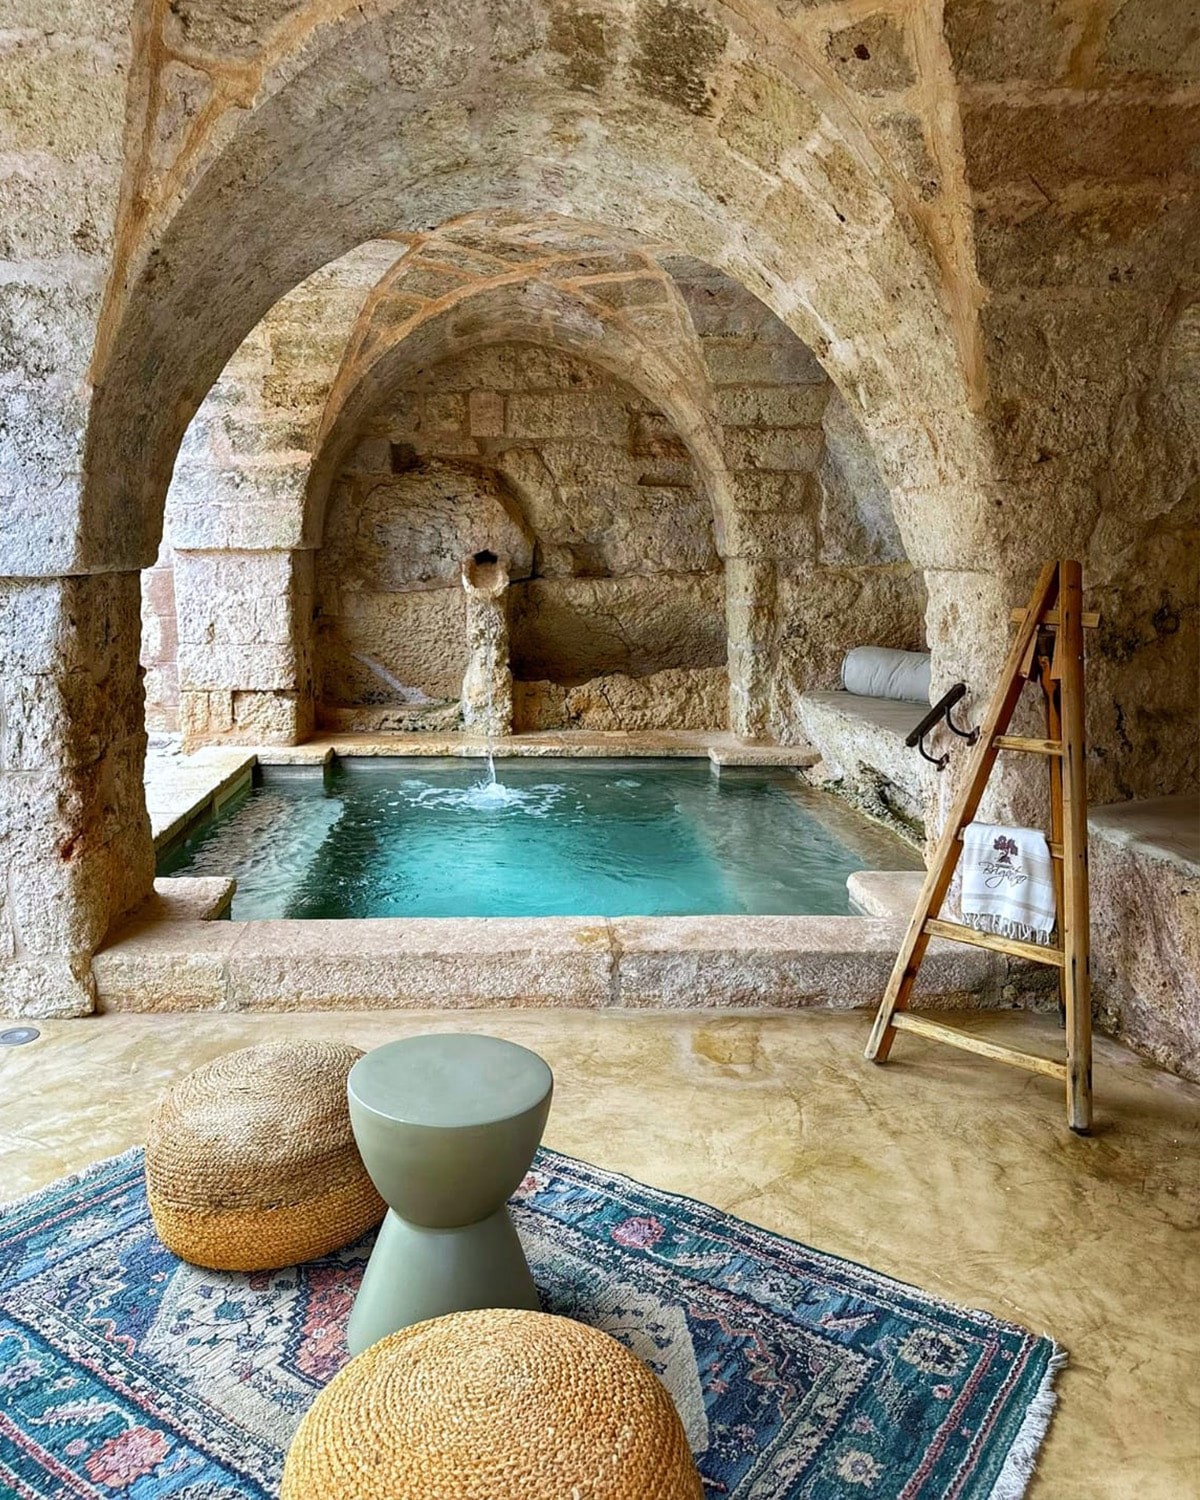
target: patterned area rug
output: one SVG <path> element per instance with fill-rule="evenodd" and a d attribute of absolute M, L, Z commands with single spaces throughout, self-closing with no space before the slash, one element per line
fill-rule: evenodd
<path fill-rule="evenodd" d="M 1050 1382 L 1062 1357 L 1051 1342 L 984 1314 L 948 1305 L 856 1265 L 815 1252 L 694 1203 L 543 1151 L 512 1206 L 547 1309 L 594 1323 L 622 1340 L 659 1373 L 677 1402 L 710 1497 L 756 1500 L 1012 1500 L 1023 1493 L 1054 1402 Z M 161 1500 L 275 1500 L 289 1434 L 315 1395 L 345 1360 L 343 1329 L 371 1241 L 299 1268 L 251 1275 L 204 1272 L 180 1262 L 157 1241 L 148 1213 L 139 1151 L 97 1165 L 0 1214 L 0 1495 L 32 1500 L 77 1496 Z"/>

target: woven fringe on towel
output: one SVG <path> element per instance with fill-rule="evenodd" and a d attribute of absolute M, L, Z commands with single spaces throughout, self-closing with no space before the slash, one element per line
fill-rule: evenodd
<path fill-rule="evenodd" d="M 1029 943 L 1052 947 L 1056 928 L 1046 931 L 995 915 L 973 914 L 963 913 L 963 923 L 978 931 Z"/>

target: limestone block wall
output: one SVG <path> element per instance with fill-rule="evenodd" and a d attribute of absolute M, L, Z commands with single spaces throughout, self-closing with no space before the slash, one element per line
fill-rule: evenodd
<path fill-rule="evenodd" d="M 313 727 L 310 654 L 312 598 L 311 558 L 305 556 L 304 497 L 326 400 L 338 370 L 348 330 L 371 285 L 401 251 L 391 242 L 370 241 L 310 276 L 281 300 L 247 337 L 211 389 L 184 436 L 167 498 L 163 545 L 156 565 L 143 574 L 143 640 L 148 728 L 180 729 L 187 749 L 222 737 L 268 743 L 301 739 Z"/>
<path fill-rule="evenodd" d="M 145 728 L 151 733 L 181 734 L 185 750 L 222 738 L 257 743 L 291 743 L 309 733 L 313 725 L 308 640 L 312 608 L 311 553 L 287 551 L 176 551 L 165 535 L 154 566 L 141 574 L 141 660 L 145 700 Z"/>
<path fill-rule="evenodd" d="M 371 240 L 320 269 L 291 290 L 252 328 L 211 388 L 184 435 L 167 495 L 166 530 L 174 546 L 202 551 L 295 548 L 305 542 L 303 499 L 329 393 L 341 364 L 348 334 L 370 288 L 404 248 L 391 242 Z"/>
<path fill-rule="evenodd" d="M 87 423 L 93 338 L 115 252 L 116 224 L 126 159 L 124 134 L 128 79 L 135 51 L 127 0 L 98 4 L 67 2 L 55 10 L 52 25 L 34 0 L 12 0 L 4 9 L 0 47 L 0 353 L 4 371 L 0 441 L 0 577 L 36 576 L 77 571 L 79 538 L 69 516 L 80 489 L 80 445 Z"/>
<path fill-rule="evenodd" d="M 796 701 L 802 693 L 837 686 L 842 657 L 851 646 L 875 643 L 916 650 L 925 646 L 923 581 L 906 557 L 887 488 L 865 435 L 810 350 L 765 305 L 729 278 L 683 257 L 669 259 L 696 328 L 710 378 L 735 500 L 726 527 L 729 650 L 735 687 L 731 704 L 732 726 L 741 736 L 793 743 L 804 737 Z"/>
<path fill-rule="evenodd" d="M 249 743 L 293 743 L 312 731 L 312 680 L 309 646 L 313 601 L 312 556 L 304 550 L 217 551 L 211 552 L 179 548 L 175 553 L 174 572 L 179 641 L 178 666 L 180 685 L 179 724 L 185 747 L 228 736 Z"/>
<path fill-rule="evenodd" d="M 179 729 L 178 635 L 174 572 L 174 552 L 165 535 L 154 565 L 143 572 L 141 583 L 142 646 L 140 659 L 144 672 L 145 720 L 147 731 L 174 733 Z"/>

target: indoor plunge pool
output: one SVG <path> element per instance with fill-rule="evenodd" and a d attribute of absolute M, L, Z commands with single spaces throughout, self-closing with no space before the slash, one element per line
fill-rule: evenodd
<path fill-rule="evenodd" d="M 310 918 L 846 914 L 846 876 L 873 863 L 860 840 L 845 837 L 846 820 L 859 821 L 828 796 L 805 789 L 787 769 L 714 769 L 708 761 L 505 759 L 495 775 L 477 759 L 341 759 L 325 770 L 270 768 L 253 787 L 160 860 L 160 873 L 235 877 L 234 919 Z"/>

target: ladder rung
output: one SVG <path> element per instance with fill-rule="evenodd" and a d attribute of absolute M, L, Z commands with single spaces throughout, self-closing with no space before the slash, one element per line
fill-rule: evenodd
<path fill-rule="evenodd" d="M 906 1011 L 895 1011 L 890 1022 L 897 1029 L 938 1041 L 1002 1062 L 1061 1080 L 1066 1079 L 1066 1065 L 1056 1060 L 1021 1052 L 986 1040 L 975 1035 Z"/>
<path fill-rule="evenodd" d="M 1081 616 L 1082 624 L 1085 628 L 1096 628 L 1101 620 L 1098 612 L 1090 611 L 1084 611 Z M 1051 626 L 1057 626 L 1060 622 L 1058 609 L 1049 609 L 1042 618 L 1042 623 Z M 1010 613 L 1011 622 L 1020 624 L 1024 621 L 1027 611 L 1023 608 L 1013 608 Z"/>
<path fill-rule="evenodd" d="M 984 932 L 965 925 L 931 918 L 924 923 L 924 930 L 929 935 L 983 948 L 1059 968 L 1063 967 L 1064 960 L 1062 950 L 1058 948 L 1023 942 Z"/>
<path fill-rule="evenodd" d="M 997 735 L 992 744 L 998 749 L 1017 751 L 1054 756 L 1060 756 L 1064 753 L 1061 741 L 1048 739 L 1039 739 L 1008 735 Z"/>

